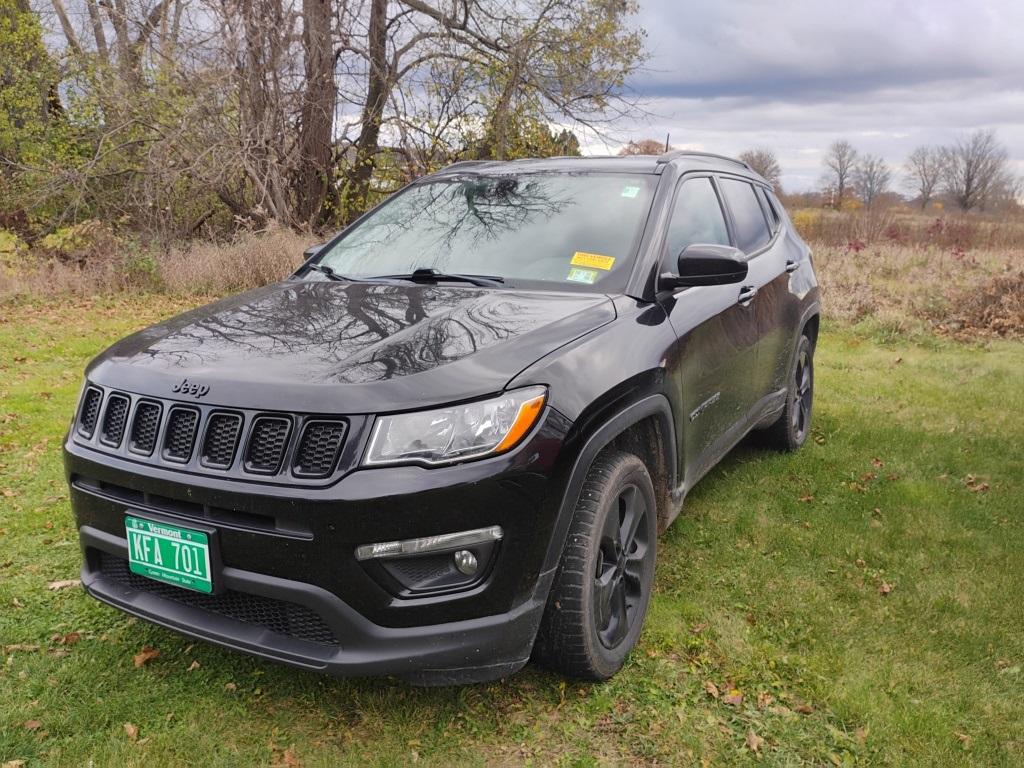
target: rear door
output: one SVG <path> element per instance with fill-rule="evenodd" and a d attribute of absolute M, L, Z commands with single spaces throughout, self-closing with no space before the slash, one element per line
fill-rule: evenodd
<path fill-rule="evenodd" d="M 756 419 L 771 401 L 777 389 L 775 360 L 778 352 L 775 348 L 780 343 L 779 318 L 788 289 L 785 250 L 778 238 L 779 227 L 770 222 L 760 195 L 754 185 L 745 179 L 721 175 L 718 180 L 731 222 L 736 246 L 748 256 L 748 277 L 740 286 L 738 299 L 749 316 L 755 336 L 756 356 L 745 372 L 748 386 L 745 417 Z"/>
<path fill-rule="evenodd" d="M 737 431 L 750 408 L 750 374 L 756 363 L 758 333 L 754 312 L 738 303 L 739 285 L 693 287 L 679 290 L 663 298 L 662 302 L 677 335 L 676 362 L 668 368 L 678 378 L 674 385 L 680 387 L 684 413 L 676 414 L 683 427 L 682 441 L 685 484 L 690 488 L 735 440 Z M 662 254 L 661 272 L 677 273 L 677 256 L 686 246 L 694 244 L 733 244 L 715 179 L 709 175 L 686 175 L 677 186 Z"/>

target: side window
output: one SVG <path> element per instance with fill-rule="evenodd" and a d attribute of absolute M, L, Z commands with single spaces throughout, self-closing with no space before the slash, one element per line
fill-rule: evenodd
<path fill-rule="evenodd" d="M 749 254 L 763 247 L 771 238 L 765 216 L 752 185 L 746 182 L 728 178 L 720 180 L 721 189 L 734 221 L 736 240 L 736 247 Z"/>
<path fill-rule="evenodd" d="M 775 233 L 778 229 L 781 223 L 781 219 L 773 201 L 766 191 L 760 187 L 756 187 L 757 195 L 762 204 L 765 213 L 768 219 L 771 232 Z"/>
<path fill-rule="evenodd" d="M 672 212 L 666 243 L 667 248 L 665 270 L 672 272 L 676 272 L 676 261 L 680 252 L 687 246 L 698 243 L 729 245 L 729 237 L 723 212 L 710 178 L 702 177 L 687 180 L 680 187 Z"/>

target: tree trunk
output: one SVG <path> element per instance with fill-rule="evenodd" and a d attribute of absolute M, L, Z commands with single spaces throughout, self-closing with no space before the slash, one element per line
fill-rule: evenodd
<path fill-rule="evenodd" d="M 295 181 L 298 220 L 313 225 L 320 212 L 328 188 L 332 181 L 331 157 L 333 122 L 336 95 L 331 38 L 331 0 L 303 0 L 303 44 L 305 63 L 305 90 L 301 104 L 298 142 L 299 158 Z"/>
<path fill-rule="evenodd" d="M 370 13 L 368 41 L 369 68 L 367 98 L 362 113 L 360 134 L 355 146 L 355 156 L 342 202 L 342 219 L 345 225 L 366 209 L 371 181 L 379 150 L 379 135 L 385 107 L 390 90 L 391 76 L 387 59 L 387 0 L 372 0 Z"/>

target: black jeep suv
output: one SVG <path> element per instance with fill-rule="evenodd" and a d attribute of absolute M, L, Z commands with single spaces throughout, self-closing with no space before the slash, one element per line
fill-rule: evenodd
<path fill-rule="evenodd" d="M 673 522 L 689 489 L 751 429 L 782 450 L 801 447 L 809 431 L 819 295 L 809 251 L 766 182 L 741 162 L 691 151 L 658 156 L 459 163 L 407 186 L 308 257 L 296 274 L 281 282 L 196 309 L 119 341 L 90 364 L 80 403 L 65 444 L 66 473 L 84 554 L 82 582 L 89 594 L 114 607 L 179 632 L 269 659 L 341 675 L 392 674 L 424 684 L 482 681 L 513 673 L 532 657 L 568 675 L 601 680 L 615 674 L 637 641 L 652 590 L 657 534 Z"/>

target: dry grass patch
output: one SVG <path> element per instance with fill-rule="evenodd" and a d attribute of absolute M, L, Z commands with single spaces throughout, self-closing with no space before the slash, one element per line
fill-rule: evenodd
<path fill-rule="evenodd" d="M 860 247 L 840 247 L 812 243 L 827 316 L 845 323 L 855 323 L 869 319 L 880 322 L 899 332 L 909 332 L 921 328 L 962 337 L 997 335 L 1012 338 L 1024 337 L 1024 273 L 1020 273 L 1021 253 L 1018 249 L 984 250 L 966 253 L 931 247 L 907 246 L 890 243 Z"/>

